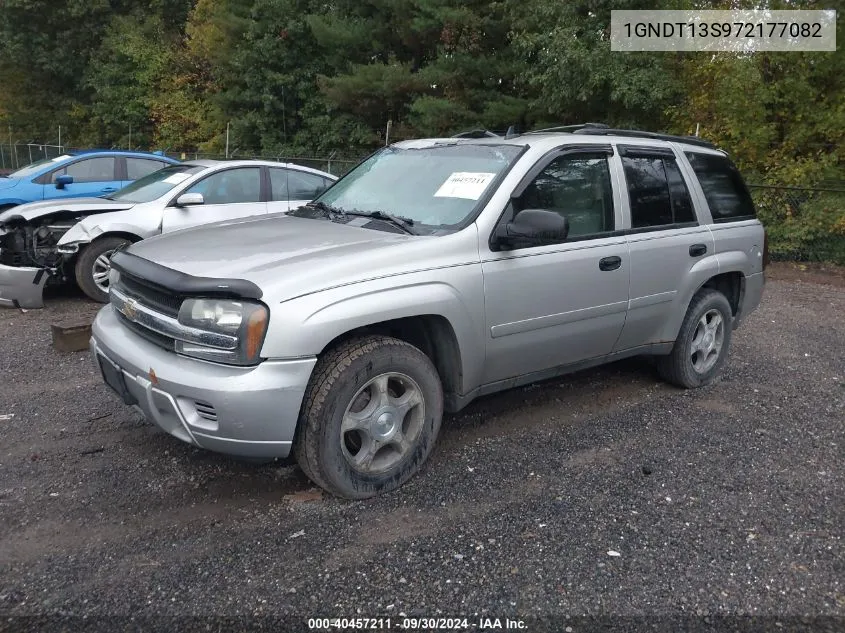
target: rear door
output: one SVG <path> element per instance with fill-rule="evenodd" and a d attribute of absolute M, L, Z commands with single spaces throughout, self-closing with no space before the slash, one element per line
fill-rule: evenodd
<path fill-rule="evenodd" d="M 699 223 L 687 180 L 672 149 L 668 147 L 641 147 L 630 145 L 618 145 L 618 159 L 626 183 L 627 197 L 624 204 L 627 238 L 630 255 L 630 301 L 625 325 L 614 352 L 660 342 L 659 337 L 664 326 L 677 309 L 686 309 L 679 305 L 692 268 L 700 261 L 713 254 L 714 245 L 712 235 L 706 225 Z"/>
<path fill-rule="evenodd" d="M 332 184 L 331 180 L 312 173 L 289 168 L 268 168 L 270 185 L 270 196 L 268 204 L 269 213 L 284 212 L 295 209 L 316 198 Z"/>
<path fill-rule="evenodd" d="M 77 197 L 97 197 L 109 195 L 121 188 L 122 183 L 117 174 L 117 159 L 109 156 L 99 156 L 97 157 L 83 158 L 75 161 L 64 167 L 50 173 L 50 182 L 44 186 L 44 199 L 72 198 Z M 59 188 L 56 184 L 56 180 L 61 174 L 73 177 L 73 183 Z"/>
<path fill-rule="evenodd" d="M 187 193 L 198 193 L 203 195 L 204 204 L 182 207 L 175 206 L 175 197 L 164 213 L 162 232 L 169 232 L 202 224 L 264 214 L 267 210 L 266 202 L 262 201 L 262 189 L 261 166 L 247 166 L 227 169 L 213 173 L 182 191 L 179 195 Z"/>
<path fill-rule="evenodd" d="M 612 186 L 614 177 L 608 162 L 612 148 L 597 146 L 593 148 L 567 149 L 557 155 L 542 159 L 517 189 L 500 222 L 508 222 L 526 208 L 539 208 L 559 213 L 569 220 L 570 230 L 566 240 L 560 243 L 492 251 L 489 244 L 481 244 L 487 332 L 487 359 L 483 382 L 490 383 L 606 355 L 610 352 L 623 327 L 628 301 L 629 263 L 627 242 L 621 228 L 619 186 Z"/>

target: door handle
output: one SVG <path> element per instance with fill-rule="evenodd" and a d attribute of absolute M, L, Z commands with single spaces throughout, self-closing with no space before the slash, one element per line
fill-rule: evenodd
<path fill-rule="evenodd" d="M 117 191 L 117 188 L 113 187 L 106 187 L 101 190 L 102 193 L 112 193 Z"/>
<path fill-rule="evenodd" d="M 599 262 L 599 269 L 602 271 L 611 271 L 620 268 L 622 261 L 621 257 L 617 256 L 612 256 L 603 258 Z"/>
<path fill-rule="evenodd" d="M 692 257 L 699 257 L 707 253 L 707 246 L 704 244 L 694 244 L 689 247 L 689 255 Z"/>

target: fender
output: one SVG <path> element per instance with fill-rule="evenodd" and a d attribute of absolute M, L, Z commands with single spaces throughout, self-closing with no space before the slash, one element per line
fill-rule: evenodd
<path fill-rule="evenodd" d="M 434 271 L 411 273 L 400 278 L 392 277 L 318 292 L 271 306 L 270 326 L 262 352 L 264 357 L 281 359 L 312 357 L 320 354 L 331 342 L 350 331 L 397 319 L 432 315 L 444 318 L 452 327 L 460 351 L 462 384 L 458 387 L 461 393 L 466 393 L 480 384 L 484 360 L 483 287 L 478 267 L 474 265 L 450 267 L 448 282 L 433 277 Z M 296 338 L 289 337 L 288 332 L 296 332 Z"/>
<path fill-rule="evenodd" d="M 720 270 L 718 255 L 714 254 L 697 261 L 691 268 L 689 272 L 684 278 L 684 286 L 679 291 L 672 303 L 669 311 L 670 317 L 659 334 L 659 338 L 654 342 L 675 342 L 679 332 L 692 298 L 708 280 L 725 271 Z"/>
<path fill-rule="evenodd" d="M 661 333 L 661 341 L 675 341 L 693 296 L 702 288 L 707 281 L 720 274 L 736 272 L 742 274 L 742 284 L 740 288 L 740 306 L 744 295 L 746 275 L 753 271 L 755 263 L 753 257 L 748 253 L 741 251 L 731 251 L 718 253 L 699 262 L 691 270 L 688 279 L 689 283 L 673 305 L 672 316 Z M 702 266 L 705 262 L 708 266 Z M 716 264 L 714 268 L 712 261 Z"/>
<path fill-rule="evenodd" d="M 76 253 L 80 247 L 90 243 L 96 239 L 107 235 L 120 233 L 134 236 L 139 240 L 144 239 L 144 233 L 150 233 L 143 228 L 129 223 L 109 223 L 104 225 L 94 224 L 90 229 L 86 229 L 84 221 L 76 224 L 61 237 L 57 244 L 57 249 L 63 253 Z"/>
<path fill-rule="evenodd" d="M 3 209 L 6 207 L 12 207 L 25 204 L 30 201 L 28 201 L 21 199 L 8 198 L 0 199 L 0 211 L 9 209 Z"/>

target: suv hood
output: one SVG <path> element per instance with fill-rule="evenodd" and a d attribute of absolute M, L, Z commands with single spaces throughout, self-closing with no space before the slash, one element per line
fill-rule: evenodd
<path fill-rule="evenodd" d="M 16 206 L 0 214 L 0 224 L 13 219 L 29 221 L 59 212 L 80 213 L 91 214 L 125 210 L 133 207 L 134 203 L 119 202 L 100 198 L 71 198 L 29 203 Z"/>
<path fill-rule="evenodd" d="M 223 222 L 155 237 L 132 245 L 129 252 L 164 266 L 195 276 L 245 279 L 255 283 L 263 290 L 265 302 L 282 301 L 321 290 L 358 281 L 456 263 L 461 251 L 442 248 L 433 252 L 431 240 L 448 240 L 443 237 L 415 236 L 370 229 L 327 221 L 276 214 L 270 216 Z"/>

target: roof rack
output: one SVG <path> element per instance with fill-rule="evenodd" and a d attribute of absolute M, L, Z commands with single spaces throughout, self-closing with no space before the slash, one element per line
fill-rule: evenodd
<path fill-rule="evenodd" d="M 586 123 L 558 126 L 528 131 L 527 134 L 554 132 L 574 132 L 585 128 L 604 129 L 609 129 L 608 125 L 601 123 L 592 123 L 588 122 Z"/>
<path fill-rule="evenodd" d="M 636 130 L 607 128 L 584 127 L 574 131 L 572 133 L 595 135 L 608 135 L 641 138 L 645 138 L 689 144 L 713 149 L 717 149 L 713 143 L 694 136 L 680 136 Z"/>
<path fill-rule="evenodd" d="M 474 139 L 483 138 L 500 138 L 501 134 L 497 134 L 488 130 L 476 129 L 477 130 L 472 130 L 453 135 L 452 138 L 470 138 Z"/>

